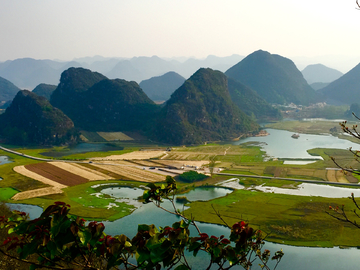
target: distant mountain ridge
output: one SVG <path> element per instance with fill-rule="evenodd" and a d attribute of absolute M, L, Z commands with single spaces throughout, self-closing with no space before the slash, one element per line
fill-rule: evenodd
<path fill-rule="evenodd" d="M 225 72 L 227 76 L 250 87 L 258 93 L 264 99 L 269 102 L 279 104 L 292 103 L 306 105 L 317 102 L 317 97 L 316 93 L 307 83 L 300 72 L 291 60 L 279 55 L 275 55 L 265 51 L 259 50 L 249 55 L 237 64 L 232 67 Z"/>
<path fill-rule="evenodd" d="M 143 80 L 139 85 L 147 95 L 147 96 L 154 101 L 164 101 L 168 100 L 173 92 L 178 88 L 185 82 L 185 78 L 175 72 L 168 72 L 161 76 L 153 77 L 147 80 Z"/>
<path fill-rule="evenodd" d="M 103 74 L 111 79 L 121 78 L 130 81 L 135 81 L 139 83 L 143 80 L 156 76 L 160 76 L 170 71 L 175 71 L 186 79 L 201 67 L 208 67 L 217 69 L 224 71 L 242 59 L 244 56 L 234 55 L 226 57 L 209 56 L 205 59 L 196 59 L 190 58 L 184 62 L 180 62 L 172 59 L 164 59 L 156 56 L 148 57 L 118 58 L 105 58 L 99 56 L 95 57 L 79 58 L 72 61 L 39 60 L 30 58 L 21 58 L 4 62 L 0 62 L 0 76 L 10 81 L 20 88 L 32 89 L 41 83 L 58 85 L 61 73 L 71 67 L 82 67 Z"/>
<path fill-rule="evenodd" d="M 348 72 L 338 79 L 332 82 L 325 87 L 318 91 L 323 94 L 327 102 L 334 104 L 347 104 L 360 103 L 360 64 L 356 66 Z"/>
<path fill-rule="evenodd" d="M 11 101 L 16 95 L 20 89 L 17 87 L 11 82 L 1 77 L 0 78 L 0 102 L 2 102 Z"/>
<path fill-rule="evenodd" d="M 38 95 L 38 96 L 42 96 L 46 98 L 46 99 L 50 101 L 51 93 L 52 95 L 53 91 L 58 87 L 55 85 L 43 84 L 39 84 L 39 85 L 35 87 L 32 91 L 34 93 Z"/>
<path fill-rule="evenodd" d="M 321 64 L 312 64 L 314 65 L 309 65 L 302 70 L 301 72 L 303 75 L 305 79 L 310 85 L 314 83 L 331 83 L 331 82 L 336 80 L 341 77 L 343 73 L 335 69 L 333 69 Z"/>

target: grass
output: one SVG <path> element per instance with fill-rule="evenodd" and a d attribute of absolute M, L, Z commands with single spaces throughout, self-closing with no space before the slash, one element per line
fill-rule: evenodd
<path fill-rule="evenodd" d="M 6 201 L 10 199 L 17 193 L 18 193 L 18 191 L 12 188 L 0 188 L 0 202 Z"/>
<path fill-rule="evenodd" d="M 65 188 L 63 194 L 54 195 L 24 200 L 20 203 L 38 205 L 44 208 L 44 209 L 56 201 L 62 201 L 71 205 L 71 210 L 70 214 L 79 216 L 89 220 L 108 220 L 113 221 L 130 214 L 136 209 L 132 206 L 121 202 L 118 202 L 113 198 L 103 195 L 97 197 L 94 194 L 99 192 L 103 188 L 109 187 L 107 186 L 95 188 L 91 187 L 100 184 L 109 184 L 111 183 L 118 186 L 129 186 L 138 187 L 144 184 L 140 182 L 130 181 L 93 181 L 81 185 Z M 108 209 L 109 203 L 115 204 L 117 206 Z"/>
<path fill-rule="evenodd" d="M 198 221 L 221 224 L 222 222 L 215 213 L 212 207 L 219 212 L 227 224 L 233 224 L 241 220 L 248 221 L 251 225 L 256 227 L 269 234 L 267 240 L 275 242 L 301 246 L 316 246 L 331 247 L 340 245 L 349 246 L 357 246 L 360 235 L 360 230 L 352 228 L 343 224 L 325 213 L 330 205 L 341 205 L 350 203 L 349 199 L 333 199 L 317 197 L 310 197 L 283 195 L 269 193 L 255 192 L 244 190 L 237 190 L 225 197 L 216 199 L 208 202 L 192 202 L 189 209 L 185 211 L 186 215 L 195 217 Z"/>

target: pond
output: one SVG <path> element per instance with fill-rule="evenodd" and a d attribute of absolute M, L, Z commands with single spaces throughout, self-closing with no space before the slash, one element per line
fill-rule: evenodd
<path fill-rule="evenodd" d="M 8 156 L 0 156 L 0 165 L 7 164 L 5 163 L 10 163 L 13 161 L 10 161 Z"/>
<path fill-rule="evenodd" d="M 103 143 L 81 143 L 67 150 L 57 151 L 53 151 L 45 152 L 41 153 L 41 155 L 51 157 L 61 157 L 74 154 L 92 152 L 103 152 L 121 150 L 123 149 L 123 147 L 114 145 L 115 144 Z"/>
<path fill-rule="evenodd" d="M 267 154 L 269 156 L 277 158 L 304 159 L 321 159 L 321 156 L 312 156 L 306 151 L 315 148 L 325 148 L 348 149 L 351 147 L 355 150 L 360 149 L 360 145 L 352 142 L 329 135 L 324 135 L 300 134 L 299 138 L 295 139 L 291 137 L 294 133 L 289 131 L 272 129 L 266 129 L 270 135 L 262 137 L 250 137 L 234 142 L 236 145 L 245 143 L 254 142 L 261 143 L 261 147 Z"/>
<path fill-rule="evenodd" d="M 29 218 L 32 219 L 34 219 L 38 217 L 42 214 L 43 210 L 44 209 L 40 207 L 35 205 L 22 204 L 6 203 L 7 206 L 13 211 L 13 210 L 17 210 L 21 212 L 25 212 L 29 214 Z"/>

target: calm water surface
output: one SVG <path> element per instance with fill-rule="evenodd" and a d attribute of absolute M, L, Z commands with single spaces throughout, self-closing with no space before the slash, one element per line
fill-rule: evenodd
<path fill-rule="evenodd" d="M 262 137 L 250 137 L 242 139 L 234 143 L 236 145 L 248 142 L 256 142 L 263 143 L 261 146 L 264 151 L 266 151 L 267 155 L 277 158 L 307 159 L 311 159 L 322 158 L 320 157 L 315 157 L 308 154 L 307 150 L 315 148 L 325 148 L 348 149 L 351 147 L 355 150 L 360 149 L 360 145 L 352 142 L 329 135 L 324 135 L 298 134 L 301 136 L 297 139 L 290 138 L 294 133 L 289 131 L 272 129 L 266 129 L 270 135 Z"/>
<path fill-rule="evenodd" d="M 13 161 L 10 161 L 8 156 L 0 156 L 0 165 L 7 164 L 5 163 L 10 163 Z"/>

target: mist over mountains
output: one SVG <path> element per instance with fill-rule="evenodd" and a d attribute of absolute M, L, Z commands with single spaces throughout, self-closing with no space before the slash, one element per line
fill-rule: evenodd
<path fill-rule="evenodd" d="M 160 76 L 170 71 L 173 71 L 188 79 L 193 73 L 201 67 L 207 67 L 219 70 L 224 71 L 241 60 L 244 56 L 236 55 L 226 57 L 209 56 L 205 59 L 188 59 L 184 62 L 168 59 L 166 60 L 156 56 L 148 57 L 134 57 L 130 59 L 95 57 L 79 58 L 72 61 L 63 62 L 51 60 L 38 60 L 30 58 L 15 59 L 0 63 L 0 76 L 10 81 L 18 87 L 24 89 L 32 89 L 42 83 L 58 85 L 61 73 L 71 67 L 81 67 L 95 71 L 100 73 L 111 79 L 121 78 L 130 81 L 136 81 L 137 83 L 155 76 Z"/>

